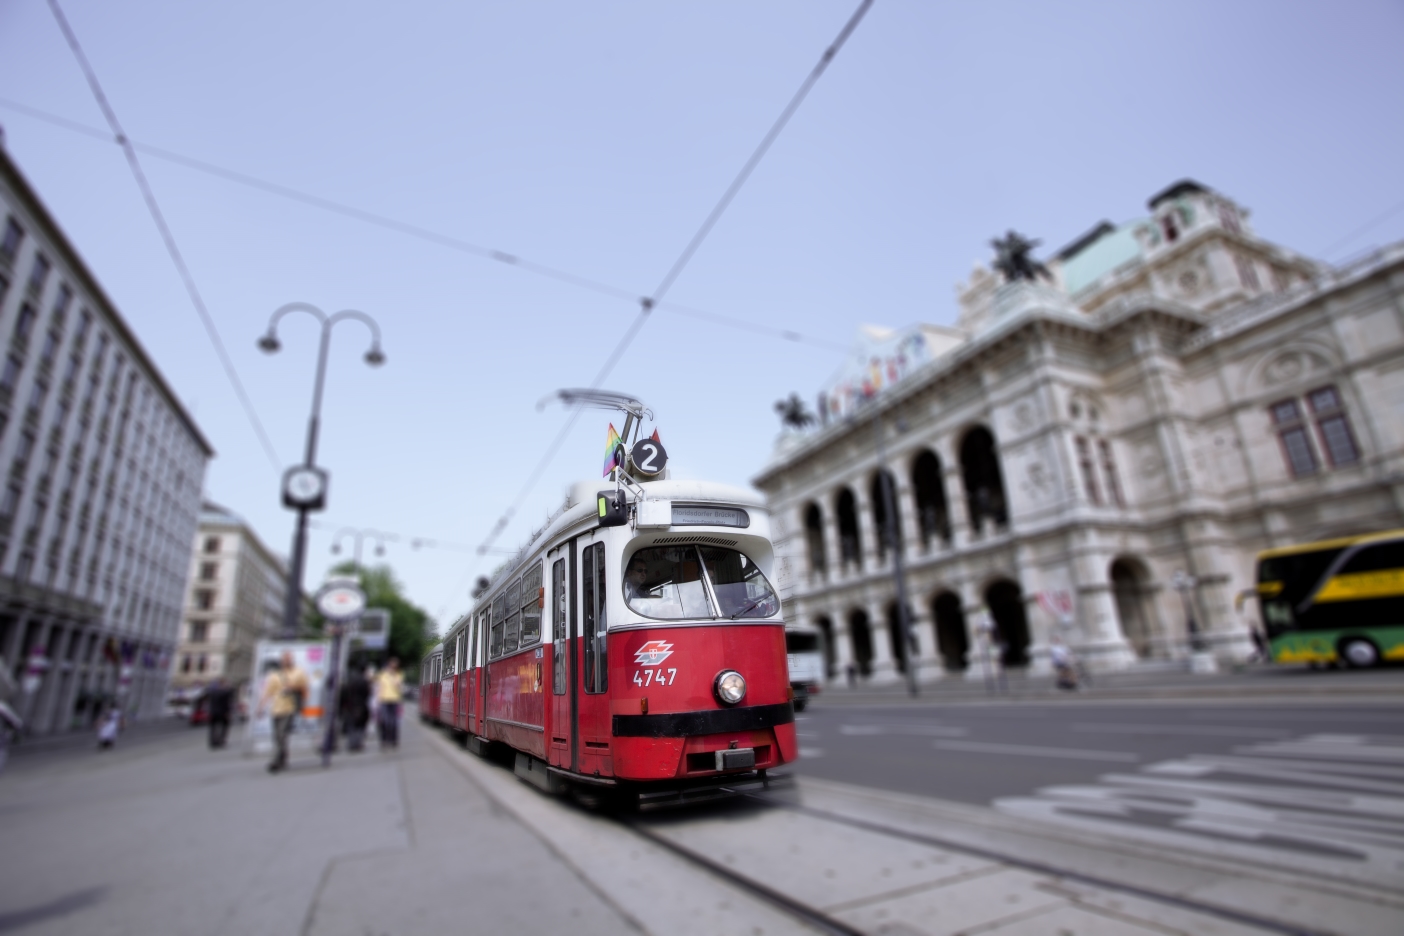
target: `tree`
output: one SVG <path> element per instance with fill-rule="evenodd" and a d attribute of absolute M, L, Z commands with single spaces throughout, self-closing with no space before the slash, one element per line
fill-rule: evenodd
<path fill-rule="evenodd" d="M 357 568 L 354 562 L 348 561 L 333 567 L 328 575 L 350 576 L 357 578 L 367 597 L 367 607 L 387 609 L 390 613 L 390 628 L 386 651 L 362 651 L 353 658 L 353 665 L 382 661 L 392 656 L 398 658 L 409 680 L 414 682 L 419 671 L 418 663 L 435 640 L 435 625 L 428 613 L 408 600 L 403 593 L 403 586 L 388 564 Z M 324 624 L 319 615 L 311 623 L 319 632 Z"/>

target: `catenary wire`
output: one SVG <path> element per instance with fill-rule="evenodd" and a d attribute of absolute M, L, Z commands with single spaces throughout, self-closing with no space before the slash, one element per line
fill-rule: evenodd
<path fill-rule="evenodd" d="M 1336 241 L 1320 253 L 1321 257 L 1330 257 L 1335 251 L 1403 211 L 1404 211 L 1404 201 L 1401 201 Z"/>
<path fill-rule="evenodd" d="M 646 323 L 652 311 L 665 296 L 807 95 L 858 25 L 872 4 L 873 0 L 862 1 L 808 75 L 651 295 L 640 300 L 640 310 L 589 386 L 598 389 Z M 582 410 L 575 407 L 516 497 L 479 547 L 480 553 L 485 553 L 508 524 L 556 454 Z M 476 571 L 477 563 L 473 564 L 455 590 Z"/>
<path fill-rule="evenodd" d="M 282 464 L 252 404 L 187 265 L 143 171 L 132 144 L 125 134 L 112 107 L 57 0 L 47 0 L 57 23 L 78 63 L 103 114 L 124 154 L 139 189 L 167 250 L 178 272 L 227 376 L 274 471 L 281 472 Z"/>
<path fill-rule="evenodd" d="M 511 266 L 524 271 L 610 297 L 636 303 L 640 300 L 636 292 L 538 262 L 507 251 L 480 245 L 418 225 L 313 194 L 147 143 L 129 139 L 130 144 L 141 153 L 228 181 L 459 252 Z M 656 307 L 684 316 L 791 342 L 811 345 L 829 350 L 846 351 L 847 346 L 789 329 L 783 329 L 670 302 L 662 302 Z M 0 106 L 42 122 L 104 142 L 115 143 L 112 133 L 0 96 Z"/>

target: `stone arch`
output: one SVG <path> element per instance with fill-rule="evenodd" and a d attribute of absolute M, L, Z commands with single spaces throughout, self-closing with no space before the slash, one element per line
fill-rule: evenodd
<path fill-rule="evenodd" d="M 979 534 L 987 523 L 993 523 L 997 528 L 1008 524 L 1007 501 L 994 436 L 986 426 L 978 425 L 966 432 L 960 446 L 960 457 L 972 531 Z"/>
<path fill-rule="evenodd" d="M 917 455 L 912 467 L 912 482 L 914 490 L 919 529 L 924 548 L 930 549 L 934 539 L 938 539 L 943 543 L 949 543 L 951 539 L 950 521 L 945 492 L 941 460 L 937 454 L 928 449 L 924 449 Z"/>
<path fill-rule="evenodd" d="M 1000 578 L 988 585 L 985 591 L 985 600 L 995 627 L 995 639 L 1003 645 L 1002 662 L 1007 667 L 1023 667 L 1028 661 L 1029 631 L 1024 600 L 1021 588 L 1017 582 L 1006 578 Z"/>
<path fill-rule="evenodd" d="M 1144 658 L 1152 655 L 1154 644 L 1155 629 L 1152 623 L 1155 619 L 1150 590 L 1150 574 L 1144 563 L 1134 557 L 1122 556 L 1112 560 L 1108 571 L 1121 632 L 1131 646 L 1138 657 Z"/>
<path fill-rule="evenodd" d="M 1313 374 L 1329 374 L 1339 363 L 1338 355 L 1328 346 L 1313 341 L 1297 339 L 1278 345 L 1261 354 L 1257 360 L 1246 372 L 1240 389 L 1245 396 L 1278 393 L 1283 385 L 1291 385 L 1306 379 Z"/>
<path fill-rule="evenodd" d="M 817 503 L 811 502 L 804 511 L 804 524 L 810 573 L 812 577 L 823 577 L 826 573 L 826 553 L 825 548 L 822 510 Z"/>
<path fill-rule="evenodd" d="M 853 651 L 853 661 L 859 672 L 865 677 L 871 674 L 873 654 L 872 634 L 868 615 L 862 608 L 851 610 L 848 617 L 849 633 Z"/>
<path fill-rule="evenodd" d="M 838 524 L 841 566 L 846 569 L 851 565 L 856 568 L 861 567 L 861 548 L 856 499 L 851 489 L 846 486 L 839 491 L 836 500 L 836 512 Z"/>
<path fill-rule="evenodd" d="M 951 673 L 966 670 L 969 647 L 969 634 L 962 601 L 959 595 L 951 591 L 943 590 L 935 595 L 932 601 L 932 611 L 937 646 L 944 668 Z"/>
<path fill-rule="evenodd" d="M 815 625 L 820 636 L 826 677 L 832 679 L 836 674 L 836 654 L 834 642 L 834 630 L 832 622 L 828 615 L 817 617 Z"/>
<path fill-rule="evenodd" d="M 902 542 L 902 532 L 900 510 L 898 506 L 895 479 L 887 469 L 879 469 L 872 477 L 870 484 L 870 494 L 876 539 L 876 554 L 880 562 L 887 558 L 889 543 L 895 544 L 895 548 L 900 549 Z M 893 510 L 890 519 L 887 510 L 889 492 Z M 889 486 L 888 492 L 884 492 L 884 485 Z"/>

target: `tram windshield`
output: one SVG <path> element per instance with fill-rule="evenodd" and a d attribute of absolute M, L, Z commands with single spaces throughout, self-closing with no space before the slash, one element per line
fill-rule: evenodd
<path fill-rule="evenodd" d="M 756 564 L 747 555 L 735 550 L 711 546 L 682 545 L 644 548 L 634 553 L 627 566 L 624 584 L 626 602 L 632 611 L 649 617 L 661 619 L 705 618 L 763 618 L 775 615 L 779 609 L 779 600 Z"/>

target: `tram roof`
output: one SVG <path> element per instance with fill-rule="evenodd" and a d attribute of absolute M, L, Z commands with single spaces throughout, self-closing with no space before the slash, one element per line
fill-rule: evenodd
<path fill-rule="evenodd" d="M 1258 560 L 1346 547 L 1365 542 L 1384 541 L 1404 538 L 1404 528 L 1298 544 L 1264 550 L 1258 554 Z"/>
<path fill-rule="evenodd" d="M 613 487 L 613 482 L 602 478 L 579 481 L 570 486 L 564 503 L 492 577 L 493 585 L 514 573 L 539 545 L 552 539 L 569 528 L 595 515 L 597 493 Z M 665 479 L 637 483 L 649 498 L 697 503 L 720 503 L 745 507 L 750 510 L 769 512 L 762 495 L 751 489 L 715 482 Z M 629 502 L 634 502 L 636 496 L 627 486 L 624 491 Z"/>

